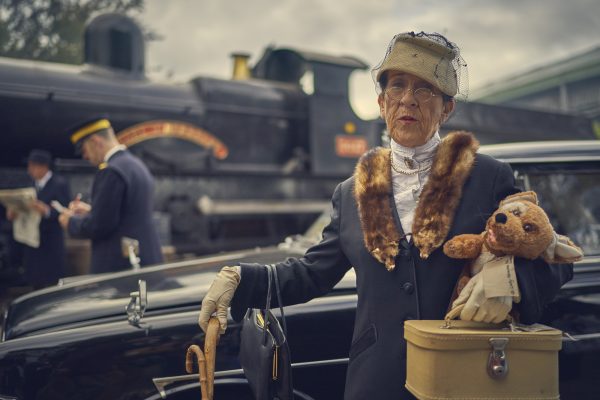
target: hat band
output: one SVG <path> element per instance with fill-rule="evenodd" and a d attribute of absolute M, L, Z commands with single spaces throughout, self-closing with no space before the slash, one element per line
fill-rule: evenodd
<path fill-rule="evenodd" d="M 97 121 L 92 124 L 85 126 L 77 131 L 71 135 L 71 139 L 72 145 L 76 143 L 84 137 L 101 130 L 110 128 L 111 126 L 110 122 L 106 119 L 102 119 Z"/>

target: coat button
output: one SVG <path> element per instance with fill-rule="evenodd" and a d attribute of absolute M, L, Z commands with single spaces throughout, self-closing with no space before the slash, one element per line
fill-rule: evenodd
<path fill-rule="evenodd" d="M 409 294 L 412 294 L 414 290 L 414 287 L 412 283 L 408 282 L 405 282 L 402 287 L 405 292 Z"/>

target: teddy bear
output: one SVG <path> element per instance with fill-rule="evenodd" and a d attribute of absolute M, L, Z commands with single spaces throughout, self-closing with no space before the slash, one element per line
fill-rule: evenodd
<path fill-rule="evenodd" d="M 545 211 L 539 206 L 536 193 L 532 191 L 527 191 L 508 196 L 500 202 L 499 208 L 487 220 L 485 231 L 480 234 L 464 234 L 453 237 L 443 245 L 443 252 L 451 258 L 470 260 L 467 274 L 463 274 L 458 282 L 456 292 L 458 296 L 452 304 L 450 314 L 459 315 L 461 319 L 468 320 L 499 323 L 508 318 L 513 302 L 520 302 L 520 294 L 514 267 L 514 256 L 533 260 L 540 257 L 549 263 L 571 263 L 584 257 L 582 251 L 567 237 L 555 232 Z M 480 306 L 485 303 L 485 307 Z"/>

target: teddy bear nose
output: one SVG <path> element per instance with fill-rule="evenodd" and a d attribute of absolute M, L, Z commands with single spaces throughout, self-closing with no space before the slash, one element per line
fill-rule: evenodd
<path fill-rule="evenodd" d="M 507 222 L 507 216 L 503 213 L 499 213 L 495 215 L 495 221 L 498 223 L 503 224 Z"/>

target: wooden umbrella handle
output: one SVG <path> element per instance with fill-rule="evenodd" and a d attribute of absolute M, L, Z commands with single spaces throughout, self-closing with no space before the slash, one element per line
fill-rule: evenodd
<path fill-rule="evenodd" d="M 210 400 L 213 400 L 214 379 L 216 355 L 216 347 L 218 343 L 220 335 L 220 325 L 218 319 L 215 317 L 211 317 L 209 321 L 207 331 L 205 336 L 204 353 L 206 359 L 206 363 L 208 387 L 208 396 Z"/>
<path fill-rule="evenodd" d="M 197 344 L 189 346 L 186 353 L 186 369 L 187 373 L 193 373 L 193 355 L 195 355 L 197 360 L 199 372 L 199 378 L 202 400 L 212 400 L 214 395 L 214 378 L 216 355 L 216 347 L 219 337 L 220 324 L 216 317 L 211 317 L 208 326 L 205 338 L 204 353 Z"/>
<path fill-rule="evenodd" d="M 201 349 L 196 345 L 192 345 L 188 347 L 186 354 L 186 369 L 187 373 L 193 373 L 193 355 L 196 355 L 198 365 L 200 386 L 201 390 L 202 400 L 210 400 L 208 392 L 207 372 L 206 361 L 205 357 Z"/>

